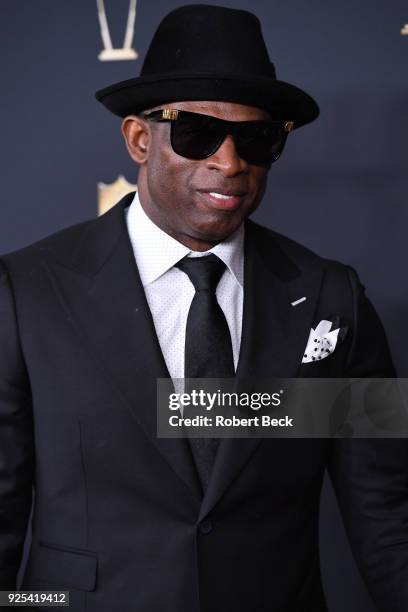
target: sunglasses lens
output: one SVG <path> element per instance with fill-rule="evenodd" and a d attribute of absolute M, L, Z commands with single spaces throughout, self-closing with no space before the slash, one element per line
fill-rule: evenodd
<path fill-rule="evenodd" d="M 179 118 L 172 125 L 171 141 L 173 149 L 177 154 L 190 159 L 203 159 L 211 155 L 217 149 L 223 138 L 222 129 L 212 117 L 199 114 L 180 114 Z"/>
<path fill-rule="evenodd" d="M 280 125 L 271 125 L 270 123 L 254 122 L 250 125 L 248 124 L 237 127 L 235 138 L 238 154 L 250 164 L 268 166 L 278 159 L 283 149 L 286 139 L 287 134 Z"/>
<path fill-rule="evenodd" d="M 171 143 L 174 150 L 178 155 L 195 160 L 207 158 L 215 153 L 229 132 L 233 135 L 238 155 L 250 164 L 268 166 L 278 159 L 283 149 L 287 135 L 283 128 L 283 124 L 273 123 L 269 121 L 225 122 L 211 116 L 197 113 L 180 112 L 177 120 L 172 122 L 171 129 Z"/>

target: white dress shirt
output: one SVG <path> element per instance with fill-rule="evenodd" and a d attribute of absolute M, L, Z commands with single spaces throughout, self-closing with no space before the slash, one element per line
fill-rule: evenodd
<path fill-rule="evenodd" d="M 235 370 L 238 362 L 241 339 L 243 304 L 244 258 L 244 223 L 232 235 L 208 251 L 202 252 L 192 251 L 159 228 L 145 213 L 136 192 L 133 201 L 126 210 L 126 220 L 129 234 L 140 276 L 151 312 L 158 340 L 168 369 L 172 379 L 184 378 L 185 333 L 188 313 L 195 291 L 194 287 L 187 275 L 179 269 L 173 266 L 185 256 L 202 256 L 212 253 L 219 257 L 225 264 L 226 268 L 216 289 L 217 300 L 225 315 L 231 336 Z"/>

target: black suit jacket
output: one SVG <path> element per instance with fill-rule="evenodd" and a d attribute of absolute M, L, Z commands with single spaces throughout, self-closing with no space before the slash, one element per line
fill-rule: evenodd
<path fill-rule="evenodd" d="M 156 437 L 156 378 L 168 376 L 134 258 L 123 215 L 133 195 L 129 195 L 104 216 L 63 230 L 33 245 L 2 257 L 0 283 L 0 588 L 14 588 L 34 486 L 32 544 L 22 586 L 26 589 L 70 590 L 72 612 L 320 612 L 326 609 L 319 571 L 318 536 L 319 499 L 325 468 L 330 469 L 354 553 L 380 610 L 406 611 L 408 605 L 407 500 L 407 447 L 404 440 L 222 439 L 209 486 L 203 498 L 187 441 Z M 381 324 L 352 268 L 321 258 L 305 248 L 247 220 L 243 329 L 238 374 L 244 376 L 277 377 L 318 376 L 394 376 L 394 371 Z M 339 314 L 351 326 L 346 339 L 331 356 L 320 362 L 300 366 L 310 327 L 331 314 Z M 295 309 L 289 304 L 303 295 L 308 299 Z"/>

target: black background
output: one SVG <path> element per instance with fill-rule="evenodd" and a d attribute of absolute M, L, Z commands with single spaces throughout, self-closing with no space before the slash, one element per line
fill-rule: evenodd
<path fill-rule="evenodd" d="M 278 78 L 297 84 L 313 95 L 322 109 L 319 120 L 290 135 L 283 158 L 272 168 L 265 200 L 252 218 L 298 240 L 322 255 L 355 266 L 383 321 L 400 376 L 408 376 L 407 329 L 407 292 L 406 248 L 408 181 L 407 155 L 408 133 L 408 38 L 399 32 L 408 19 L 408 6 L 405 0 L 344 0 L 340 3 L 326 0 L 225 1 L 211 3 L 251 10 L 260 17 L 270 56 L 277 69 Z M 134 45 L 140 56 L 136 62 L 100 62 L 97 57 L 102 45 L 94 0 L 0 0 L 1 141 L 1 190 L 0 253 L 16 249 L 66 226 L 97 215 L 97 181 L 111 183 L 122 173 L 130 182 L 136 182 L 136 167 L 128 156 L 120 134 L 120 122 L 93 99 L 94 91 L 108 84 L 137 75 L 154 30 L 167 11 L 186 3 L 167 0 L 138 0 Z M 331 612 L 370 612 L 374 610 L 353 562 L 330 486 L 324 488 L 321 515 L 321 549 L 324 583 Z M 105 0 L 114 46 L 122 46 L 129 0 Z"/>

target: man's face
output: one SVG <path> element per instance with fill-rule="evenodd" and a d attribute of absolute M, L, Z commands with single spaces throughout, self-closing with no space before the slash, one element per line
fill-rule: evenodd
<path fill-rule="evenodd" d="M 179 241 L 195 250 L 204 250 L 229 236 L 260 203 L 266 187 L 268 168 L 261 166 L 252 165 L 239 157 L 232 137 L 228 135 L 218 150 L 211 156 L 202 160 L 191 160 L 180 156 L 173 151 L 170 141 L 170 123 L 155 123 L 148 121 L 150 136 L 145 162 L 140 167 L 138 185 L 141 203 L 149 216 L 158 226 Z M 269 114 L 261 109 L 228 102 L 193 102 L 189 101 L 161 105 L 160 108 L 173 108 L 212 115 L 226 120 L 241 121 L 269 119 Z M 220 199 L 210 193 L 222 194 L 234 194 L 230 199 Z"/>

